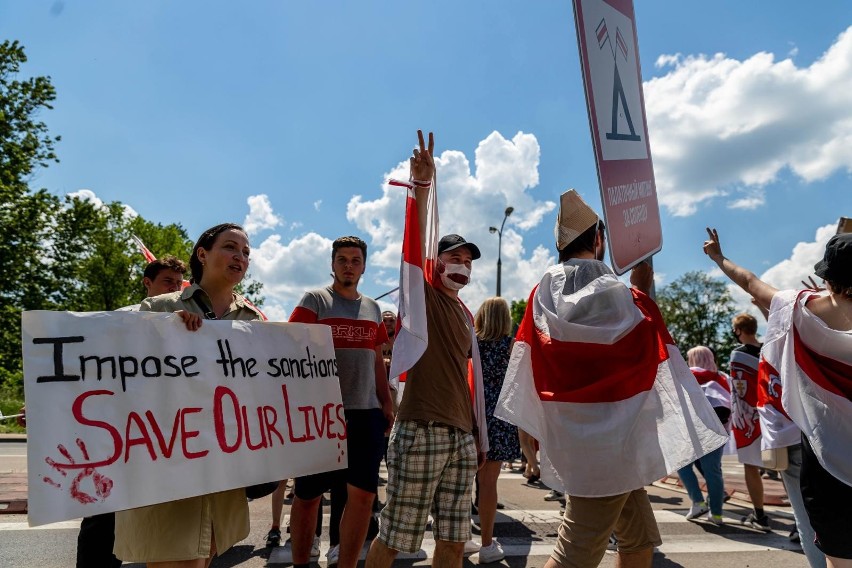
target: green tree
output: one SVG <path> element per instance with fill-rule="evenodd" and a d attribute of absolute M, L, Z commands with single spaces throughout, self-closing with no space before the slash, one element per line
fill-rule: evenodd
<path fill-rule="evenodd" d="M 60 206 L 59 200 L 44 189 L 32 192 L 29 183 L 37 169 L 58 161 L 53 147 L 61 138 L 49 136 L 45 123 L 37 119 L 42 110 L 50 109 L 56 94 L 49 77 L 18 79 L 20 68 L 27 60 L 23 47 L 16 41 L 0 42 L 0 228 L 2 235 L 0 242 L 0 383 L 19 385 L 21 377 L 20 314 L 22 309 L 41 309 L 53 307 L 50 300 L 51 273 L 45 266 L 41 247 L 50 237 L 50 223 Z"/>
<path fill-rule="evenodd" d="M 686 273 L 676 280 L 663 288 L 657 295 L 657 302 L 669 330 L 676 344 L 685 356 L 687 350 L 695 346 L 702 345 L 709 347 L 717 354 L 717 363 L 723 363 L 732 349 L 737 345 L 736 340 L 731 331 L 731 319 L 736 312 L 736 307 L 725 283 L 710 277 L 706 272 L 693 271 Z"/>
<path fill-rule="evenodd" d="M 510 310 L 513 326 L 513 335 L 515 334 L 523 318 L 527 305 L 527 300 L 522 299 L 520 300 L 515 300 L 511 301 Z"/>
<path fill-rule="evenodd" d="M 62 309 L 81 311 L 113 310 L 126 305 L 137 303 L 145 296 L 142 284 L 143 272 L 147 263 L 131 237 L 137 235 L 157 257 L 171 254 L 187 262 L 192 244 L 183 228 L 178 225 L 163 225 L 150 222 L 132 212 L 120 201 L 101 206 L 88 200 L 69 197 L 57 218 L 51 252 L 53 272 L 58 285 L 54 293 L 54 302 Z"/>

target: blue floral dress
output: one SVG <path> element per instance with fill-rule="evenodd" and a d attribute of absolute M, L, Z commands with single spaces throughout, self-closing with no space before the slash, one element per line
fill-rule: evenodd
<path fill-rule="evenodd" d="M 511 337 L 507 336 L 498 340 L 493 341 L 477 340 L 480 354 L 483 374 L 486 417 L 489 444 L 490 448 L 487 453 L 487 459 L 494 461 L 509 461 L 520 458 L 521 453 L 516 426 L 493 416 L 501 390 L 509 361 Z"/>

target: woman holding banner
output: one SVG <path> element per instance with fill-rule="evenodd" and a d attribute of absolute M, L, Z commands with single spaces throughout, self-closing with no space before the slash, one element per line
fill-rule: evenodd
<path fill-rule="evenodd" d="M 153 568 L 206 568 L 214 555 L 224 551 L 249 534 L 248 507 L 244 488 L 225 491 L 118 512 L 116 516 L 115 555 L 125 561 L 142 562 Z M 247 235 L 239 225 L 227 223 L 215 226 L 205 231 L 195 244 L 190 260 L 193 284 L 181 291 L 146 299 L 141 305 L 140 311 L 175 312 L 189 331 L 198 330 L 204 319 L 245 320 L 261 320 L 265 318 L 252 304 L 234 291 L 248 270 L 250 249 Z M 150 480 L 155 484 L 162 480 Z"/>

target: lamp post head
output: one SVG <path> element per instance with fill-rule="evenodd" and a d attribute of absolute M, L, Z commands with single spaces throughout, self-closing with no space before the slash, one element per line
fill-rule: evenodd
<path fill-rule="evenodd" d="M 494 233 L 498 232 L 498 229 L 496 227 L 492 226 L 490 227 L 489 228 L 489 232 L 493 234 Z"/>
<path fill-rule="evenodd" d="M 511 215 L 513 213 L 514 209 L 514 208 L 510 206 L 505 209 L 505 216 L 507 217 Z"/>

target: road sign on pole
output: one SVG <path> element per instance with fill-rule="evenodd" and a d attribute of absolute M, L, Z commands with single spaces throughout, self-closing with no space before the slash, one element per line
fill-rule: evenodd
<path fill-rule="evenodd" d="M 662 232 L 645 114 L 633 0 L 573 0 L 581 63 L 605 221 L 607 226 L 610 255 L 615 272 L 621 274 L 662 249 Z"/>

